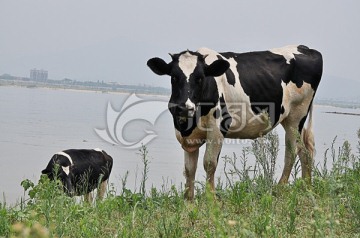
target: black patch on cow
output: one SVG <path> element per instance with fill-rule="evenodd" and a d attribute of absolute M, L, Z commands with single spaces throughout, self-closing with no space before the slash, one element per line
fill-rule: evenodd
<path fill-rule="evenodd" d="M 225 73 L 227 80 L 227 81 L 230 85 L 235 86 L 235 76 L 233 72 L 231 71 L 233 70 L 228 69 Z M 218 55 L 218 57 L 217 55 L 218 59 L 222 59 L 222 57 Z"/>
<path fill-rule="evenodd" d="M 230 127 L 232 120 L 232 118 L 229 113 L 224 99 L 223 94 L 220 98 L 221 115 L 222 119 L 220 123 L 220 130 L 224 137 L 225 137 Z"/>
<path fill-rule="evenodd" d="M 285 113 L 285 109 L 284 106 L 281 106 L 281 114 L 284 114 Z"/>
<path fill-rule="evenodd" d="M 201 104 L 200 102 L 201 110 L 201 115 L 203 116 L 208 114 L 211 109 L 215 107 L 219 100 L 219 93 L 217 85 L 214 77 L 206 77 L 202 86 L 201 95 Z"/>
<path fill-rule="evenodd" d="M 225 74 L 226 74 L 227 82 L 231 85 L 235 87 L 235 76 L 231 70 L 229 69 L 228 69 Z"/>
<path fill-rule="evenodd" d="M 218 119 L 220 116 L 220 111 L 218 108 L 214 111 L 213 115 L 215 119 Z"/>
<path fill-rule="evenodd" d="M 296 54 L 294 64 L 295 64 L 293 76 L 291 80 L 299 87 L 305 82 L 311 85 L 312 88 L 316 91 L 321 79 L 323 68 L 323 62 L 321 53 L 313 49 L 309 49 L 307 46 L 300 45 L 298 47 L 298 51 L 303 54 Z"/>
<path fill-rule="evenodd" d="M 265 111 L 269 114 L 272 126 L 276 124 L 280 117 L 283 93 L 283 90 L 281 84 L 283 79 L 287 79 L 293 65 L 286 64 L 286 60 L 283 56 L 274 54 L 268 51 L 263 52 L 255 52 L 238 54 L 230 52 L 222 53 L 220 54 L 227 58 L 233 58 L 237 63 L 237 69 L 239 76 L 240 83 L 245 93 L 249 96 L 252 110 L 255 114 L 259 114 Z"/>

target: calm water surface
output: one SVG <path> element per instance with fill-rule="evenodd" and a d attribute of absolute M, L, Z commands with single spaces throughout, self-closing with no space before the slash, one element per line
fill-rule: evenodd
<path fill-rule="evenodd" d="M 105 142 L 95 133 L 94 128 L 106 128 L 106 112 L 108 101 L 112 104 L 115 110 L 119 110 L 128 96 L 124 94 L 108 94 L 93 92 L 32 88 L 9 87 L 1 86 L 0 91 L 0 181 L 1 203 L 5 199 L 8 204 L 12 204 L 19 200 L 23 192 L 20 183 L 23 179 L 30 179 L 35 182 L 39 180 L 40 173 L 45 167 L 53 154 L 59 151 L 70 148 L 101 148 L 108 152 L 114 159 L 114 165 L 110 181 L 118 192 L 120 190 L 121 178 L 129 171 L 127 188 L 134 189 L 139 187 L 143 167 L 137 149 L 131 150 Z M 184 181 L 183 172 L 183 152 L 175 138 L 171 115 L 166 110 L 166 103 L 163 103 L 165 112 L 157 119 L 154 127 L 147 123 L 141 122 L 129 124 L 125 132 L 129 138 L 141 138 L 146 128 L 156 132 L 157 137 L 148 144 L 150 163 L 150 171 L 147 186 L 154 186 L 160 189 L 164 184 L 167 188 L 174 184 L 179 188 Z M 322 106 L 315 106 L 314 117 L 314 127 L 317 153 L 316 163 L 321 162 L 326 149 L 330 147 L 332 140 L 337 136 L 336 144 L 338 148 L 346 139 L 352 144 L 354 152 L 357 141 L 356 131 L 360 126 L 360 116 L 355 116 L 323 113 L 329 111 L 360 113 L 360 109 L 347 109 Z M 249 140 L 229 140 L 223 147 L 221 156 L 240 153 L 242 148 L 251 144 Z M 281 173 L 282 169 L 284 149 L 284 133 L 282 128 L 278 126 L 277 131 L 280 137 L 280 151 L 277 166 L 277 177 Z M 204 182 L 205 173 L 201 164 L 203 159 L 199 159 L 197 179 Z M 221 159 L 216 175 L 223 179 L 223 160 Z M 167 101 L 167 97 L 146 96 L 158 100 Z M 202 147 L 200 157 L 205 152 Z M 149 112 L 153 108 L 148 108 Z"/>

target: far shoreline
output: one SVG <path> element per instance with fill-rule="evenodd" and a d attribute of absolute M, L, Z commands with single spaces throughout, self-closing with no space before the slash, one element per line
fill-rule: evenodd
<path fill-rule="evenodd" d="M 80 86 L 64 85 L 40 84 L 36 82 L 30 81 L 32 82 L 13 82 L 15 81 L 8 82 L 4 80 L 0 80 L 0 87 L 15 87 L 31 89 L 38 89 L 59 90 L 63 90 L 82 93 L 99 93 L 119 95 L 125 95 L 134 94 L 140 96 L 146 96 L 163 97 L 168 98 L 171 96 L 169 95 L 153 92 L 145 92 L 141 90 L 108 90 L 108 89 Z"/>
<path fill-rule="evenodd" d="M 38 88 L 52 90 L 63 90 L 76 92 L 83 93 L 100 93 L 118 95 L 127 95 L 134 94 L 139 96 L 150 97 L 148 96 L 155 97 L 166 98 L 170 98 L 170 94 L 166 94 L 153 92 L 145 92 L 142 90 L 115 90 L 103 88 L 99 88 L 82 86 L 66 85 L 67 84 L 62 85 L 42 83 L 37 82 L 33 81 L 25 82 L 27 81 L 15 81 L 1 80 L 0 78 L 0 87 L 19 87 L 23 88 L 34 89 Z M 351 102 L 332 100 L 315 99 L 314 106 L 320 106 L 355 110 L 360 109 L 360 102 Z M 349 115 L 356 116 L 360 116 L 360 114 L 356 113 L 352 113 L 332 111 L 327 111 L 322 113 L 337 114 Z"/>
<path fill-rule="evenodd" d="M 360 113 L 353 113 L 343 112 L 331 111 L 327 111 L 323 113 L 332 114 L 338 114 L 343 115 L 356 116 L 360 116 Z"/>

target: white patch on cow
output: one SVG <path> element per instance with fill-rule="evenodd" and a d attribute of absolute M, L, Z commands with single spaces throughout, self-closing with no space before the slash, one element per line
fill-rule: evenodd
<path fill-rule="evenodd" d="M 286 63 L 289 64 L 290 64 L 290 60 L 295 58 L 295 54 L 302 54 L 302 53 L 298 51 L 298 46 L 296 45 L 289 45 L 284 47 L 271 49 L 270 52 L 275 53 L 273 54 L 281 55 L 286 59 Z"/>
<path fill-rule="evenodd" d="M 211 49 L 204 47 L 197 49 L 197 52 L 203 55 L 207 55 L 207 57 L 205 59 L 205 63 L 208 65 L 212 64 L 214 61 L 218 60 L 218 56 L 222 57 L 224 60 L 228 60 L 224 58 L 219 54 L 219 53 Z M 225 76 L 225 74 L 215 78 L 217 85 L 219 93 L 219 95 L 223 94 L 224 90 L 224 86 L 226 87 L 223 83 L 224 81 L 227 82 Z M 235 65 L 232 65 L 233 62 L 229 62 L 230 64 L 230 68 L 235 67 L 236 69 L 236 63 L 235 61 Z M 238 80 L 238 78 L 236 75 L 235 78 L 236 76 Z"/>
<path fill-rule="evenodd" d="M 67 167 L 63 166 L 62 167 L 63 170 L 68 176 L 70 172 L 70 166 L 65 166 Z"/>
<path fill-rule="evenodd" d="M 195 104 L 188 98 L 186 102 L 185 103 L 186 108 L 189 110 L 195 109 Z"/>
<path fill-rule="evenodd" d="M 219 55 L 216 51 L 215 51 L 211 49 L 205 48 L 207 47 L 202 47 L 197 50 L 197 52 L 205 56 L 206 55 L 208 56 L 205 59 L 206 64 L 210 65 L 212 63 L 219 58 L 216 57 Z"/>
<path fill-rule="evenodd" d="M 227 137 L 232 138 L 244 138 L 248 137 L 250 138 L 258 136 L 258 131 L 266 130 L 268 127 L 268 123 L 265 119 L 264 123 L 264 115 L 255 115 L 251 109 L 250 100 L 249 96 L 245 94 L 245 93 L 240 83 L 239 75 L 238 73 L 234 73 L 235 79 L 235 85 L 230 87 L 225 74 L 215 78 L 217 85 L 219 96 L 223 96 L 225 102 L 229 113 L 233 119 L 228 132 Z M 217 60 L 219 56 L 228 61 L 230 65 L 230 69 L 234 72 L 237 72 L 237 63 L 235 59 L 231 58 L 227 59 L 223 57 L 215 51 L 207 48 L 201 48 L 198 50 L 199 54 L 208 55 L 205 60 L 208 65 Z M 216 105 L 220 111 L 221 109 L 220 104 Z"/>
<path fill-rule="evenodd" d="M 197 59 L 198 57 L 189 53 L 190 52 L 186 52 L 179 57 L 179 66 L 180 68 L 187 78 L 187 82 L 188 81 L 190 76 L 194 71 L 197 64 Z"/>
<path fill-rule="evenodd" d="M 102 154 L 102 149 L 98 148 L 94 148 L 96 149 L 92 149 L 98 152 L 101 152 Z"/>
<path fill-rule="evenodd" d="M 283 92 L 282 106 L 283 106 L 285 110 L 284 114 L 281 114 L 280 117 L 279 122 L 283 121 L 284 119 L 289 117 L 292 118 L 301 118 L 306 115 L 310 104 L 314 94 L 315 93 L 310 84 L 304 82 L 302 87 L 298 88 L 291 80 L 288 84 L 282 82 Z"/>
<path fill-rule="evenodd" d="M 67 157 L 70 162 L 71 165 L 73 165 L 73 162 L 70 156 L 64 152 L 62 151 L 55 154 L 60 155 Z"/>
<path fill-rule="evenodd" d="M 185 103 L 185 107 L 186 107 L 188 111 L 188 115 L 189 117 L 193 117 L 194 116 L 195 108 L 195 104 L 188 98 L 186 102 Z"/>

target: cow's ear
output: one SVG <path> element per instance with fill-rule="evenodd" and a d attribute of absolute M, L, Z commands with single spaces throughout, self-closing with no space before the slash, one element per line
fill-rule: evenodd
<path fill-rule="evenodd" d="M 41 173 L 44 174 L 48 174 L 52 171 L 50 171 L 46 169 L 44 169 L 44 171 L 43 169 Z"/>
<path fill-rule="evenodd" d="M 225 73 L 226 71 L 230 66 L 230 65 L 227 60 L 219 59 L 210 64 L 209 66 L 205 67 L 205 75 L 208 76 L 212 76 L 216 77 L 221 75 Z"/>
<path fill-rule="evenodd" d="M 156 58 L 158 57 L 150 59 L 147 62 L 148 67 L 155 73 L 159 75 L 170 75 L 170 66 L 165 61 L 160 58 Z"/>

